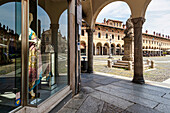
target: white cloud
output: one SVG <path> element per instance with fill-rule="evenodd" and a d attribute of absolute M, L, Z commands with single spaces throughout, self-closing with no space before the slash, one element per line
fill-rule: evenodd
<path fill-rule="evenodd" d="M 103 22 L 104 17 L 105 18 L 110 19 L 115 19 L 120 20 L 125 22 L 130 16 L 131 12 L 129 7 L 128 6 L 125 2 L 114 2 L 107 5 L 107 6 L 103 8 L 101 12 L 99 14 L 96 20 L 98 22 Z"/>
<path fill-rule="evenodd" d="M 147 9 L 145 17 L 146 18 L 146 22 L 144 24 L 143 29 L 143 33 L 146 30 L 148 30 L 152 35 L 153 31 L 167 35 L 170 35 L 170 4 L 170 0 L 152 0 Z M 109 19 L 115 19 L 123 21 L 125 23 L 126 21 L 129 17 L 131 13 L 130 9 L 126 3 L 122 2 L 115 2 L 111 3 L 102 9 L 102 10 L 99 14 L 96 21 L 99 22 L 103 22 L 103 20 L 104 18 Z"/>

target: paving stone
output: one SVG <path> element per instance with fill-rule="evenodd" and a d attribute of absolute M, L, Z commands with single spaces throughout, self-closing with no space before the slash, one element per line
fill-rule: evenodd
<path fill-rule="evenodd" d="M 170 99 L 170 94 L 165 94 L 163 97 L 163 98 Z M 169 99 L 169 101 L 170 101 L 170 100 Z"/>
<path fill-rule="evenodd" d="M 83 93 L 82 91 L 80 92 L 78 92 L 80 93 L 76 95 L 75 94 L 74 99 L 83 99 L 87 98 L 88 95 Z"/>
<path fill-rule="evenodd" d="M 170 100 L 164 98 L 160 96 L 157 96 L 145 93 L 145 92 L 142 91 L 144 90 L 140 91 L 139 91 L 131 89 L 127 89 L 120 87 L 111 85 L 107 85 L 108 88 L 109 86 L 108 90 L 109 88 L 114 90 L 117 89 L 118 91 L 119 92 L 129 94 L 135 96 L 144 98 L 150 100 L 154 100 L 156 102 L 165 104 L 170 105 Z"/>
<path fill-rule="evenodd" d="M 94 79 L 95 82 L 100 84 L 105 85 L 109 84 L 113 82 L 117 82 L 120 81 L 120 80 L 109 77 L 108 77 L 104 79 Z"/>
<path fill-rule="evenodd" d="M 148 94 L 159 96 L 163 96 L 165 93 L 158 91 L 157 91 L 150 89 L 145 88 L 145 85 L 139 85 L 132 83 L 133 84 L 128 83 L 130 84 L 126 83 L 125 83 L 121 81 L 119 82 L 112 83 L 112 85 L 114 85 L 115 87 L 115 85 L 120 87 L 127 88 L 131 90 L 132 90 L 136 91 L 134 90 Z"/>
<path fill-rule="evenodd" d="M 99 84 L 93 81 L 89 81 L 91 82 L 81 83 L 82 87 L 86 87 L 87 86 L 93 88 L 95 88 L 101 86 L 101 84 Z"/>
<path fill-rule="evenodd" d="M 83 90 L 81 91 L 87 94 L 91 93 L 95 91 L 93 88 L 88 87 L 84 87 L 80 90 Z"/>
<path fill-rule="evenodd" d="M 79 108 L 82 104 L 84 101 L 84 99 L 73 99 L 64 107 L 74 109 L 79 109 Z"/>
<path fill-rule="evenodd" d="M 94 79 L 92 78 L 88 79 L 84 78 L 81 78 L 81 82 L 85 83 L 88 82 L 92 81 Z"/>
<path fill-rule="evenodd" d="M 161 112 L 166 113 L 170 113 L 170 106 L 168 105 L 160 104 L 156 107 L 155 108 L 155 109 Z"/>
<path fill-rule="evenodd" d="M 154 109 L 143 106 L 138 104 L 135 104 L 131 106 L 127 109 L 125 110 L 133 113 L 161 113 L 161 112 Z"/>
<path fill-rule="evenodd" d="M 122 83 L 123 83 L 131 85 L 136 86 L 140 88 L 144 88 L 156 91 L 164 93 L 170 92 L 170 89 L 165 87 L 157 86 L 152 85 L 148 84 L 147 83 L 142 85 L 138 84 L 135 84 L 130 81 L 126 81 L 123 80 L 119 82 Z"/>
<path fill-rule="evenodd" d="M 94 92 L 90 94 L 91 96 L 106 102 L 120 108 L 125 109 L 134 104 L 135 103 L 130 102 L 115 96 L 109 95 L 109 94 L 97 91 Z"/>
<path fill-rule="evenodd" d="M 140 97 L 133 95 L 131 95 L 127 93 L 128 94 L 124 93 L 118 91 L 120 90 L 113 89 L 109 88 L 111 89 L 107 88 L 109 86 L 99 86 L 101 87 L 97 87 L 96 90 L 101 90 L 99 91 L 105 92 L 111 95 L 116 96 L 123 99 L 136 103 L 143 105 L 148 107 L 153 108 L 157 105 L 158 105 L 158 102 L 153 101 L 155 100 L 150 100 Z"/>
<path fill-rule="evenodd" d="M 76 113 L 77 110 L 75 109 L 67 108 L 63 108 L 58 112 L 56 113 Z"/>
<path fill-rule="evenodd" d="M 123 111 L 124 111 L 124 110 L 113 105 L 108 103 L 104 103 L 104 107 L 103 108 L 102 113 L 119 113 Z"/>
<path fill-rule="evenodd" d="M 77 112 L 78 113 L 102 113 L 102 109 L 104 104 L 104 102 L 102 102 L 102 101 L 90 96 L 88 97 L 87 98 Z"/>

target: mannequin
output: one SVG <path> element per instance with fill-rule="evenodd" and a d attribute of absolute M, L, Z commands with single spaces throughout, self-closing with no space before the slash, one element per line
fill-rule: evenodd
<path fill-rule="evenodd" d="M 36 35 L 34 31 L 30 28 L 29 29 L 29 92 L 31 96 L 31 98 L 34 98 L 35 96 L 34 90 L 33 89 L 38 85 L 40 80 L 42 77 L 41 73 L 39 72 L 42 72 L 41 66 L 38 65 L 41 65 L 41 59 L 40 52 L 41 54 L 40 49 L 41 41 Z M 33 20 L 33 16 L 30 12 L 29 17 L 29 26 L 30 26 Z"/>

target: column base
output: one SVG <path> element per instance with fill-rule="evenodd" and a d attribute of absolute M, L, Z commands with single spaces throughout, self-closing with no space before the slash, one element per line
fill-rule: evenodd
<path fill-rule="evenodd" d="M 87 70 L 87 73 L 93 73 L 93 70 Z"/>
<path fill-rule="evenodd" d="M 124 61 L 134 61 L 134 58 L 129 56 L 123 56 L 122 59 Z"/>
<path fill-rule="evenodd" d="M 138 84 L 145 84 L 145 82 L 143 78 L 144 77 L 140 78 L 133 78 L 132 82 Z"/>

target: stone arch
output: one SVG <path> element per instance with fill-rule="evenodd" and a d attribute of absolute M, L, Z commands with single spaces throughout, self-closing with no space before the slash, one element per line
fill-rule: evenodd
<path fill-rule="evenodd" d="M 108 55 L 109 53 L 109 43 L 106 42 L 103 47 L 103 55 Z"/>
<path fill-rule="evenodd" d="M 81 55 L 86 55 L 87 50 L 87 46 L 85 41 L 81 41 L 80 43 Z"/>
<path fill-rule="evenodd" d="M 120 1 L 126 3 L 128 5 L 131 12 L 132 18 L 144 17 L 142 18 L 144 18 L 146 10 L 148 6 L 151 1 L 152 0 L 137 0 L 139 1 L 133 0 L 104 0 L 106 1 L 100 0 L 85 0 L 87 1 L 82 1 L 83 8 L 83 12 L 84 20 L 88 23 L 91 28 L 94 28 L 95 22 L 96 19 L 101 10 L 107 5 L 113 2 Z M 136 7 L 137 6 L 139 7 Z"/>
<path fill-rule="evenodd" d="M 38 5 L 44 9 L 49 16 L 51 21 L 51 24 L 58 24 L 61 14 L 67 9 L 67 3 L 66 2 L 68 1 L 64 0 L 66 1 L 55 1 L 43 0 L 39 0 Z"/>
<path fill-rule="evenodd" d="M 121 54 L 121 48 L 122 50 L 121 45 L 122 44 L 117 44 L 116 49 L 116 54 L 119 55 Z"/>
<path fill-rule="evenodd" d="M 115 43 L 112 43 L 111 46 L 111 54 L 114 55 L 116 54 L 116 47 Z"/>
<path fill-rule="evenodd" d="M 102 43 L 100 42 L 99 41 L 96 45 L 96 55 L 102 55 Z"/>

